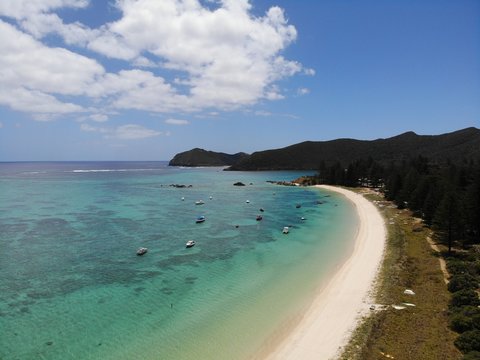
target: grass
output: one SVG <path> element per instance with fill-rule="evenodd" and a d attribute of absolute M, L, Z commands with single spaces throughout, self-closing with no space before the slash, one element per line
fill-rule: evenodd
<path fill-rule="evenodd" d="M 444 281 L 437 256 L 431 248 L 426 239 L 429 233 L 429 229 L 422 227 L 409 211 L 396 209 L 391 203 L 386 201 L 379 195 L 369 194 L 367 198 L 372 201 L 376 201 L 378 208 L 384 216 L 388 232 L 386 251 L 384 260 L 375 291 L 375 299 L 378 304 L 390 305 L 406 303 L 414 303 L 415 307 L 407 307 L 403 310 L 396 310 L 389 306 L 386 310 L 374 312 L 361 323 L 341 356 L 342 360 L 352 359 L 373 360 L 381 359 L 424 360 L 461 359 L 462 356 L 453 343 L 457 335 L 448 328 L 448 304 L 450 296 Z M 405 289 L 413 289 L 415 296 L 403 294 Z"/>

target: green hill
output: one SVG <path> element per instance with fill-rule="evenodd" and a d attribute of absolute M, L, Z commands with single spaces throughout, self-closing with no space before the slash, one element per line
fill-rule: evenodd
<path fill-rule="evenodd" d="M 223 153 L 219 152 L 208 151 L 198 148 L 196 148 L 191 150 L 180 153 L 174 156 L 174 157 L 169 163 L 170 166 L 186 166 L 190 167 L 203 166 L 229 166 L 235 164 L 248 155 L 244 153 L 230 154 Z"/>
<path fill-rule="evenodd" d="M 418 135 L 413 132 L 408 132 L 391 138 L 372 140 L 339 139 L 330 141 L 307 141 L 279 149 L 256 152 L 242 159 L 229 168 L 229 170 L 279 170 L 296 169 L 301 170 L 318 169 L 322 162 L 328 165 L 338 162 L 345 165 L 353 161 L 370 157 L 377 161 L 385 163 L 393 161 L 400 161 L 421 155 L 436 161 L 444 161 L 448 159 L 452 161 L 459 161 L 463 159 L 480 159 L 480 130 L 472 127 L 450 133 L 439 135 Z"/>

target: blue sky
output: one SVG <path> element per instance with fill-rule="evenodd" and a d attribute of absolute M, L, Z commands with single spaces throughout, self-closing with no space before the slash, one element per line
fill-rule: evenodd
<path fill-rule="evenodd" d="M 480 2 L 476 0 L 355 1 L 327 0 L 312 1 L 302 0 L 182 0 L 1 0 L 0 8 L 0 161 L 62 160 L 170 160 L 175 153 L 197 147 L 230 153 L 249 152 L 282 147 L 306 140 L 329 140 L 339 138 L 373 139 L 390 137 L 411 130 L 421 134 L 439 134 L 472 126 L 480 127 Z"/>

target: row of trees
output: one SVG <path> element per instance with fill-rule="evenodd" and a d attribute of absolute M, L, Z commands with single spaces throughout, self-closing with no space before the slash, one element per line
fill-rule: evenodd
<path fill-rule="evenodd" d="M 338 163 L 330 166 L 320 165 L 319 173 L 310 180 L 316 183 L 320 183 L 353 187 L 364 186 L 379 188 L 384 192 L 386 199 L 392 201 L 400 208 L 409 208 L 435 231 L 436 240 L 447 245 L 450 253 L 454 243 L 464 246 L 480 243 L 480 161 L 466 161 L 461 164 L 450 162 L 441 165 L 432 163 L 425 157 L 416 158 L 386 165 L 377 162 L 370 158 L 353 162 L 346 167 Z"/>
<path fill-rule="evenodd" d="M 461 163 L 446 162 L 442 164 L 430 162 L 425 156 L 401 162 L 402 163 L 380 164 L 371 159 L 356 161 L 345 167 L 338 163 L 331 166 L 321 164 L 319 173 L 308 180 L 312 182 L 353 187 L 362 186 L 381 188 L 387 200 L 393 201 L 400 208 L 409 208 L 417 216 L 421 217 L 426 225 L 432 228 L 435 240 L 448 246 L 447 263 L 451 277 L 448 288 L 452 295 L 449 310 L 451 328 L 460 334 L 454 344 L 464 353 L 464 360 L 480 359 L 480 301 L 478 293 L 480 282 L 480 246 L 473 246 L 480 243 L 480 161 L 465 161 Z M 462 251 L 451 251 L 454 246 L 460 247 Z"/>

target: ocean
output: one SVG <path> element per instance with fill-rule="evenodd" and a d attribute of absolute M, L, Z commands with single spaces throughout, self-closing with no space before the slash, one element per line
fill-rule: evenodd
<path fill-rule="evenodd" d="M 190 168 L 168 167 L 166 162 L 38 162 L 34 163 L 0 163 L 0 359 L 173 359 L 177 360 L 202 359 L 247 359 L 265 349 L 299 320 L 320 287 L 351 253 L 358 224 L 358 219 L 353 205 L 340 195 L 314 188 L 277 185 L 268 181 L 292 180 L 307 172 L 231 172 L 218 168 Z M 135 255 L 139 247 L 149 248 L 144 256 Z M 184 247 L 187 240 L 195 240 L 196 246 L 189 248 Z M 196 224 L 195 218 L 204 215 L 206 222 Z M 285 226 L 289 226 L 289 234 L 281 233 Z M 204 200 L 204 205 L 195 205 L 197 200 Z M 233 186 L 240 181 L 246 186 Z"/>

